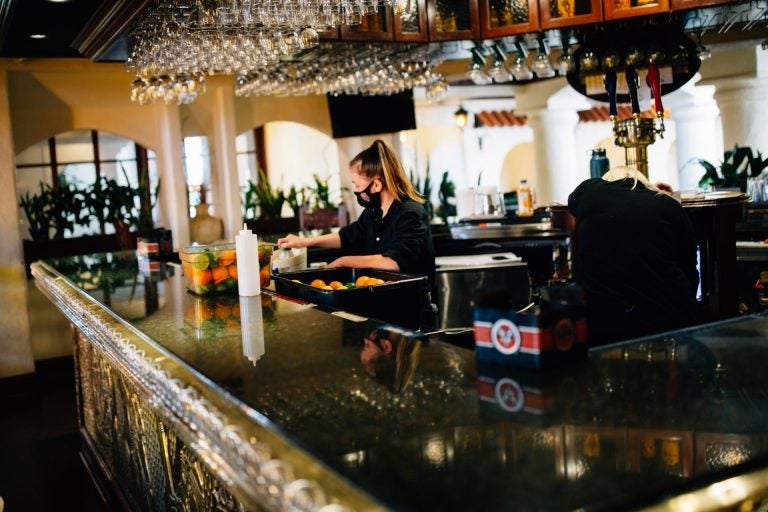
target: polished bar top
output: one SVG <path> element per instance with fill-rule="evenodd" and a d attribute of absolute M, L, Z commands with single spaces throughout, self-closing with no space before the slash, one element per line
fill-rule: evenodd
<path fill-rule="evenodd" d="M 265 292 L 251 299 L 232 296 L 197 297 L 185 290 L 180 267 L 168 266 L 160 273 L 142 273 L 132 252 L 49 260 L 43 265 L 110 309 L 136 330 L 198 372 L 226 397 L 388 507 L 398 510 L 521 510 L 626 509 L 676 495 L 691 484 L 717 480 L 742 465 L 760 463 L 768 456 L 768 315 L 754 315 L 661 336 L 590 350 L 588 360 L 558 371 L 533 373 L 477 362 L 473 351 L 451 344 L 451 334 L 435 334 L 420 340 L 399 383 L 370 376 L 361 360 L 365 339 L 380 323 L 351 316 L 342 316 Z"/>

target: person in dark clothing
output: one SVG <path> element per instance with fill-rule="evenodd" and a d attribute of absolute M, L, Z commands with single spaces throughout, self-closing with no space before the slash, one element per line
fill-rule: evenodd
<path fill-rule="evenodd" d="M 430 284 L 434 282 L 435 260 L 429 217 L 423 205 L 425 201 L 417 192 L 406 176 L 403 168 L 393 149 L 383 141 L 377 139 L 371 146 L 360 153 L 350 162 L 350 175 L 357 201 L 366 208 L 357 221 L 341 228 L 338 232 L 312 237 L 287 236 L 278 240 L 278 247 L 316 247 L 349 249 L 359 254 L 343 256 L 331 262 L 326 268 L 346 267 L 353 268 L 372 268 L 428 276 Z"/>
<path fill-rule="evenodd" d="M 568 206 L 577 221 L 574 268 L 574 278 L 584 289 L 587 306 L 587 327 L 590 344 L 600 344 L 654 334 L 696 324 L 697 310 L 696 295 L 698 283 L 696 244 L 692 223 L 677 200 L 649 182 L 640 172 L 621 166 L 609 172 L 602 178 L 587 179 L 569 195 Z"/>

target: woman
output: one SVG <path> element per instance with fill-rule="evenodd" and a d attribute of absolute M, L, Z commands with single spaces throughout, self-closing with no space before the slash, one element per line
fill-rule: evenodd
<path fill-rule="evenodd" d="M 667 193 L 670 187 L 653 185 L 637 170 L 618 166 L 600 178 L 587 179 L 569 195 L 568 206 L 577 221 L 575 248 L 575 279 L 584 289 L 587 305 L 588 338 L 591 344 L 605 343 L 668 331 L 694 324 L 697 316 L 696 294 L 698 283 L 696 264 L 696 244 L 692 223 L 678 201 Z"/>
<path fill-rule="evenodd" d="M 393 149 L 383 141 L 377 139 L 371 146 L 360 153 L 350 162 L 350 176 L 358 203 L 365 208 L 358 220 L 341 228 L 338 232 L 312 237 L 299 237 L 292 234 L 278 240 L 278 246 L 289 248 L 308 247 L 343 248 L 360 254 L 340 257 L 329 264 L 326 268 L 346 267 L 353 268 L 370 268 L 428 276 L 430 284 L 434 279 L 435 260 L 429 218 L 423 204 L 425 200 L 417 192 L 406 176 L 404 170 Z"/>

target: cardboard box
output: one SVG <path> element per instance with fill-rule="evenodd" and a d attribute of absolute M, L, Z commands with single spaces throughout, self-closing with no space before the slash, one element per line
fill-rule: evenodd
<path fill-rule="evenodd" d="M 572 297 L 568 300 L 561 300 L 555 297 L 542 301 L 541 305 L 533 306 L 521 312 L 503 307 L 497 296 L 488 301 L 479 296 L 474 312 L 474 334 L 477 359 L 528 368 L 542 369 L 560 366 L 568 362 L 585 358 L 587 351 L 587 330 L 584 303 Z"/>

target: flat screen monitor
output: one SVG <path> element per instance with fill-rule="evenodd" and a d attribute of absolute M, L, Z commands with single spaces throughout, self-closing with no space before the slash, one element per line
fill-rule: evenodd
<path fill-rule="evenodd" d="M 415 113 L 412 89 L 401 93 L 381 96 L 349 95 L 327 95 L 333 138 L 339 138 L 397 132 L 416 128 Z"/>

